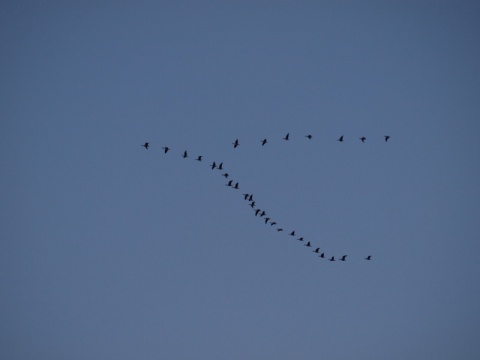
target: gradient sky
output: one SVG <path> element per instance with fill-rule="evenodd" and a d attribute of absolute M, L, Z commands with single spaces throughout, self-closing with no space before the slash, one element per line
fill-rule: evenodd
<path fill-rule="evenodd" d="M 438 1 L 196 1 L 3 1 L 0 13 L 0 169 L 0 278 L 1 284 L 0 359 L 240 359 L 480 359 L 480 305 L 480 190 L 480 122 L 480 6 L 478 2 Z M 256 217 L 242 197 L 243 192 L 253 193 L 258 204 L 287 231 L 279 233 Z M 286 233 L 292 229 L 330 256 L 348 254 L 347 262 L 328 262 Z M 219 171 L 209 169 L 211 161 L 220 162 L 240 186 L 238 191 L 228 188 Z M 204 163 L 193 161 L 196 155 L 204 155 Z M 241 145 L 234 150 L 231 143 L 238 138 Z M 266 137 L 270 143 L 261 148 L 260 140 Z M 139 146 L 150 141 L 149 151 Z M 345 143 L 335 141 L 343 133 Z M 164 145 L 173 150 L 163 155 Z M 181 159 L 185 149 L 191 157 Z M 289 132 L 291 141 L 281 140 Z"/>

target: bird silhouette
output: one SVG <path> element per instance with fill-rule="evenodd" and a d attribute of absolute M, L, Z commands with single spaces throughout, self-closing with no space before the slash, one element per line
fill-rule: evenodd
<path fill-rule="evenodd" d="M 338 260 L 342 261 L 346 261 L 346 259 L 347 255 L 344 255 Z"/>
<path fill-rule="evenodd" d="M 149 143 L 148 142 L 144 142 L 146 143 L 140 146 L 145 147 L 145 148 L 147 151 L 149 147 Z"/>
<path fill-rule="evenodd" d="M 237 182 L 233 188 L 234 189 L 239 189 L 239 183 Z"/>
<path fill-rule="evenodd" d="M 300 241 L 303 241 L 304 239 L 305 238 L 301 237 L 296 240 Z"/>
<path fill-rule="evenodd" d="M 330 261 L 335 261 L 335 259 L 333 255 L 329 260 Z"/>
<path fill-rule="evenodd" d="M 218 167 L 218 170 L 223 170 L 223 162 L 221 162 Z"/>
<path fill-rule="evenodd" d="M 253 209 L 255 206 L 255 202 L 253 201 L 249 204 Z"/>
<path fill-rule="evenodd" d="M 337 141 L 342 142 L 343 142 L 344 135 L 343 137 L 343 135 L 341 136 L 337 139 Z"/>
<path fill-rule="evenodd" d="M 165 154 L 171 149 L 169 147 L 162 147 L 163 150 L 164 148 L 164 152 Z"/>
<path fill-rule="evenodd" d="M 385 142 L 387 142 L 390 138 L 390 136 L 386 135 L 383 137 L 385 138 Z"/>
<path fill-rule="evenodd" d="M 278 223 L 274 221 L 269 224 L 272 226 L 273 226 L 277 224 Z"/>
<path fill-rule="evenodd" d="M 266 213 L 267 212 L 263 211 L 260 213 L 260 217 L 262 217 L 266 215 Z"/>
<path fill-rule="evenodd" d="M 326 257 L 325 256 L 324 252 L 323 254 L 322 252 L 319 257 L 322 258 Z"/>
<path fill-rule="evenodd" d="M 245 200 L 247 200 L 250 195 L 251 194 L 245 193 L 243 195 Z"/>
<path fill-rule="evenodd" d="M 239 146 L 240 144 L 239 145 L 239 141 L 237 138 L 234 143 L 232 143 L 234 147 L 235 148 Z"/>
<path fill-rule="evenodd" d="M 202 161 L 203 156 L 199 156 L 194 160 L 201 161 Z"/>
<path fill-rule="evenodd" d="M 249 201 L 253 201 L 253 194 L 250 194 L 248 198 Z"/>
<path fill-rule="evenodd" d="M 265 219 L 265 224 L 267 224 L 270 219 L 271 218 L 267 217 Z"/>
<path fill-rule="evenodd" d="M 261 145 L 263 146 L 267 143 L 267 139 L 266 138 L 262 140 L 261 141 Z"/>
<path fill-rule="evenodd" d="M 229 176 L 229 174 L 228 173 L 225 173 L 221 175 L 224 176 L 226 178 L 230 177 Z"/>
<path fill-rule="evenodd" d="M 314 137 L 310 134 L 304 136 L 310 140 Z"/>
<path fill-rule="evenodd" d="M 232 186 L 233 180 L 231 180 L 225 185 L 231 187 Z"/>
<path fill-rule="evenodd" d="M 370 255 L 366 257 L 365 260 L 371 260 L 371 257 L 373 256 Z"/>
<path fill-rule="evenodd" d="M 289 235 L 291 236 L 295 236 L 295 231 L 292 231 Z"/>
<path fill-rule="evenodd" d="M 312 252 L 319 253 L 320 248 L 317 248 Z"/>
<path fill-rule="evenodd" d="M 255 212 L 255 216 L 257 216 L 259 214 L 261 210 L 260 209 L 256 209 Z"/>
<path fill-rule="evenodd" d="M 281 228 L 277 228 L 277 231 L 280 232 L 285 231 Z"/>
<path fill-rule="evenodd" d="M 359 138 L 362 142 L 363 144 L 365 142 L 366 138 L 367 137 L 362 136 L 364 137 Z"/>
<path fill-rule="evenodd" d="M 210 165 L 212 170 L 216 168 L 216 163 L 214 162 Z"/>
<path fill-rule="evenodd" d="M 182 156 L 183 158 L 187 158 L 188 156 L 187 151 L 184 151 L 183 155 Z"/>
<path fill-rule="evenodd" d="M 285 137 L 283 139 L 287 141 L 289 140 L 289 133 L 287 133 Z"/>
<path fill-rule="evenodd" d="M 309 240 L 304 246 L 309 247 L 311 247 L 311 244 Z"/>

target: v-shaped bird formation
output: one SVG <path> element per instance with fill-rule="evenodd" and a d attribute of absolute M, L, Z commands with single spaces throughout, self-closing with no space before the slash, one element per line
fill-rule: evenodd
<path fill-rule="evenodd" d="M 255 199 L 253 193 L 241 193 L 244 200 L 253 211 L 254 216 L 259 218 L 267 225 L 268 225 L 277 231 L 277 233 L 283 233 L 284 229 L 267 213 L 265 209 L 258 207 Z M 305 247 L 313 247 L 311 241 L 305 240 L 304 237 L 296 235 L 296 230 L 292 229 L 285 234 L 288 236 L 292 237 L 301 242 L 303 242 Z M 238 191 L 240 187 L 239 182 L 229 178 L 230 174 L 225 172 L 220 175 L 230 180 L 224 185 Z M 213 160 L 209 167 L 213 170 L 223 170 L 223 162 L 218 163 Z M 326 259 L 325 252 L 319 247 L 315 247 L 314 254 L 317 254 L 320 259 Z M 179 154 L 184 159 L 189 158 L 187 150 L 185 150 Z M 232 143 L 234 149 L 238 148 L 240 144 L 239 138 Z M 265 138 L 260 140 L 261 147 L 265 146 L 268 142 L 267 138 Z M 166 155 L 172 149 L 167 146 L 161 148 Z M 145 142 L 141 146 L 148 150 L 151 146 L 149 142 Z M 282 139 L 286 141 L 292 140 L 289 132 Z M 367 139 L 364 135 L 358 138 L 361 143 L 365 143 Z M 339 261 L 345 262 L 348 255 L 343 255 L 339 257 Z M 194 160 L 201 162 L 203 161 L 203 155 L 198 155 Z M 344 135 L 341 135 L 337 140 L 338 142 L 342 142 L 346 141 Z M 309 141 L 313 139 L 313 135 L 309 134 L 303 136 Z M 388 135 L 383 135 L 384 142 L 388 142 L 391 137 Z M 372 261 L 372 255 L 368 255 L 362 259 L 368 261 Z M 328 260 L 332 262 L 336 261 L 335 256 L 331 256 Z"/>

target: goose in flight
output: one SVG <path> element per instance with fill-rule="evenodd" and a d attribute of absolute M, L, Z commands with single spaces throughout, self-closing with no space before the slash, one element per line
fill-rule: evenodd
<path fill-rule="evenodd" d="M 259 216 L 257 215 L 259 214 L 261 210 L 260 209 L 256 209 L 255 212 L 255 216 Z"/>
<path fill-rule="evenodd" d="M 322 258 L 326 257 L 325 256 L 324 252 L 323 254 L 322 252 L 319 257 Z"/>
<path fill-rule="evenodd" d="M 263 146 L 267 143 L 267 139 L 266 138 L 262 140 L 261 141 L 262 146 Z"/>
<path fill-rule="evenodd" d="M 385 142 L 387 142 L 389 140 L 390 136 L 386 135 L 383 137 L 385 138 Z"/>
<path fill-rule="evenodd" d="M 231 180 L 225 185 L 231 187 L 232 186 L 233 180 Z"/>
<path fill-rule="evenodd" d="M 362 141 L 363 144 L 365 142 L 366 138 L 364 135 L 363 137 L 358 138 Z"/>
<path fill-rule="evenodd" d="M 371 260 L 371 257 L 373 256 L 370 255 L 366 257 L 365 260 Z"/>
<path fill-rule="evenodd" d="M 266 213 L 267 212 L 263 211 L 260 213 L 260 217 L 262 217 L 266 215 Z"/>
<path fill-rule="evenodd" d="M 314 137 L 310 134 L 304 136 L 310 140 Z"/>
<path fill-rule="evenodd" d="M 265 219 L 265 224 L 267 224 L 270 219 L 271 218 L 267 217 Z"/>
<path fill-rule="evenodd" d="M 188 156 L 187 151 L 184 151 L 183 155 L 182 156 L 183 158 L 187 158 Z"/>
<path fill-rule="evenodd" d="M 304 239 L 305 238 L 301 237 L 296 240 L 300 241 L 303 241 Z"/>
<path fill-rule="evenodd" d="M 317 248 L 312 252 L 319 253 L 320 248 Z"/>
<path fill-rule="evenodd" d="M 171 149 L 169 147 L 162 147 L 163 150 L 164 148 L 164 152 L 165 154 Z"/>
<path fill-rule="evenodd" d="M 148 142 L 144 142 L 146 143 L 142 145 L 141 146 L 148 150 L 149 146 L 149 143 Z"/>
<path fill-rule="evenodd" d="M 277 231 L 280 232 L 284 231 L 283 228 L 277 228 Z"/>
<path fill-rule="evenodd" d="M 218 167 L 218 170 L 223 170 L 223 162 L 221 162 Z"/>
<path fill-rule="evenodd" d="M 235 148 L 239 146 L 240 144 L 239 145 L 239 141 L 237 138 L 234 143 L 232 143 L 234 147 Z"/>
<path fill-rule="evenodd" d="M 343 135 L 341 136 L 337 139 L 337 141 L 342 142 L 343 142 L 344 135 L 343 137 Z"/>
<path fill-rule="evenodd" d="M 287 133 L 285 137 L 283 139 L 287 141 L 289 140 L 289 133 Z"/>
<path fill-rule="evenodd" d="M 203 156 L 199 156 L 194 160 L 198 161 L 202 161 Z"/>
<path fill-rule="evenodd" d="M 255 201 L 253 201 L 249 204 L 253 209 L 255 206 Z"/>
<path fill-rule="evenodd" d="M 253 194 L 250 194 L 248 200 L 249 201 L 253 201 Z"/>
<path fill-rule="evenodd" d="M 335 261 L 335 259 L 333 255 L 329 260 L 330 261 Z"/>
<path fill-rule="evenodd" d="M 295 231 L 292 231 L 289 235 L 291 236 L 295 236 Z"/>
<path fill-rule="evenodd" d="M 216 164 L 214 161 L 210 166 L 212 170 L 216 168 Z"/>
<path fill-rule="evenodd" d="M 278 223 L 274 221 L 269 224 L 272 226 L 273 226 L 277 224 Z"/>
<path fill-rule="evenodd" d="M 239 184 L 237 181 L 235 185 L 233 188 L 234 189 L 239 189 Z"/>
<path fill-rule="evenodd" d="M 309 240 L 304 246 L 309 247 L 311 247 L 311 244 Z"/>
<path fill-rule="evenodd" d="M 338 260 L 342 261 L 346 261 L 346 259 L 347 255 L 344 255 Z"/>
<path fill-rule="evenodd" d="M 224 177 L 227 178 L 229 177 L 229 174 L 227 173 L 225 173 L 221 175 Z"/>

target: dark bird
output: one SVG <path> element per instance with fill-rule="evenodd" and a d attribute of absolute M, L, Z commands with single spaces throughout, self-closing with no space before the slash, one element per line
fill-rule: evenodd
<path fill-rule="evenodd" d="M 203 156 L 199 156 L 194 160 L 201 161 L 202 161 Z"/>
<path fill-rule="evenodd" d="M 249 204 L 253 209 L 255 206 L 255 202 L 253 201 Z"/>
<path fill-rule="evenodd" d="M 344 136 L 342 135 L 341 137 L 337 139 L 338 140 L 336 141 L 343 142 L 343 140 Z"/>
<path fill-rule="evenodd" d="M 187 151 L 184 151 L 183 155 L 182 156 L 183 158 L 187 158 L 188 156 Z"/>
<path fill-rule="evenodd" d="M 261 141 L 262 146 L 263 146 L 267 143 L 267 139 L 266 138 L 262 140 Z"/>
<path fill-rule="evenodd" d="M 300 241 L 303 241 L 304 239 L 305 238 L 301 237 L 296 240 Z"/>
<path fill-rule="evenodd" d="M 140 146 L 146 147 L 144 148 L 148 150 L 149 146 L 149 143 L 148 142 L 147 142 L 144 144 Z"/>
<path fill-rule="evenodd" d="M 229 174 L 228 173 L 225 173 L 221 175 L 224 176 L 226 178 L 230 177 L 229 176 Z"/>
<path fill-rule="evenodd" d="M 239 141 L 237 138 L 234 143 L 232 143 L 234 147 L 235 148 L 239 146 L 240 144 L 239 145 Z"/>
<path fill-rule="evenodd" d="M 385 142 L 387 142 L 389 140 L 390 136 L 386 135 L 383 137 L 385 138 Z"/>
<path fill-rule="evenodd" d="M 320 248 L 317 248 L 312 252 L 319 253 Z"/>
<path fill-rule="evenodd" d="M 164 152 L 165 154 L 171 149 L 167 147 L 162 147 L 163 150 L 164 148 Z"/>
<path fill-rule="evenodd" d="M 277 228 L 277 231 L 280 232 L 285 231 L 281 228 Z"/>
<path fill-rule="evenodd" d="M 231 180 L 225 185 L 231 187 L 232 186 L 233 180 Z"/>
<path fill-rule="evenodd" d="M 309 240 L 304 246 L 309 247 L 311 247 L 311 244 Z"/>
<path fill-rule="evenodd" d="M 314 137 L 310 134 L 304 136 L 310 140 Z"/>
<path fill-rule="evenodd" d="M 359 138 L 362 142 L 363 144 L 365 142 L 366 138 L 367 137 L 362 136 L 364 137 Z"/>
<path fill-rule="evenodd" d="M 283 139 L 288 141 L 289 139 L 289 133 L 287 133 L 285 137 Z"/>
<path fill-rule="evenodd" d="M 370 255 L 366 257 L 365 260 L 371 260 L 371 257 L 373 256 Z"/>
<path fill-rule="evenodd" d="M 335 261 L 335 259 L 333 255 L 329 260 L 330 261 Z"/>
<path fill-rule="evenodd" d="M 338 260 L 342 261 L 346 261 L 346 259 L 347 255 L 344 255 Z"/>
<path fill-rule="evenodd" d="M 253 201 L 253 194 L 251 194 L 248 199 L 249 201 Z"/>
<path fill-rule="evenodd" d="M 212 170 L 216 168 L 216 163 L 214 162 L 210 165 L 212 169 Z"/>
<path fill-rule="evenodd" d="M 223 170 L 223 162 L 221 162 L 218 167 L 218 170 Z"/>
<path fill-rule="evenodd" d="M 265 224 L 267 224 L 270 219 L 271 218 L 267 217 L 265 219 Z"/>
<path fill-rule="evenodd" d="M 233 188 L 234 189 L 239 189 L 239 183 L 237 182 Z"/>
<path fill-rule="evenodd" d="M 325 254 L 323 253 L 322 254 L 321 253 L 319 257 L 321 258 L 324 258 L 325 256 Z"/>
<path fill-rule="evenodd" d="M 260 209 L 256 209 L 255 212 L 255 216 L 257 216 L 259 214 L 261 210 Z"/>
<path fill-rule="evenodd" d="M 278 223 L 274 221 L 270 223 L 271 226 L 275 225 Z"/>
<path fill-rule="evenodd" d="M 245 193 L 243 195 L 245 200 L 247 200 L 250 195 L 251 194 Z"/>
<path fill-rule="evenodd" d="M 291 236 L 295 236 L 295 231 L 292 231 L 289 235 Z"/>
<path fill-rule="evenodd" d="M 264 211 L 262 211 L 260 215 L 260 217 L 262 217 L 266 215 L 266 212 Z"/>

